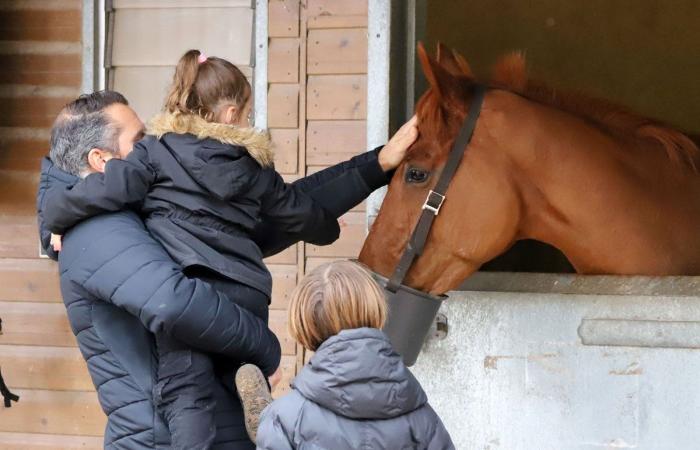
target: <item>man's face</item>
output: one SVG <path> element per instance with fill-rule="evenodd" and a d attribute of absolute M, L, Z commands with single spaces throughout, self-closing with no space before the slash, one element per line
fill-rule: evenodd
<path fill-rule="evenodd" d="M 135 143 L 144 137 L 145 130 L 143 124 L 135 112 L 127 105 L 116 103 L 106 108 L 105 113 L 108 117 L 111 123 L 119 129 L 118 148 L 119 158 L 125 158 L 132 150 Z"/>

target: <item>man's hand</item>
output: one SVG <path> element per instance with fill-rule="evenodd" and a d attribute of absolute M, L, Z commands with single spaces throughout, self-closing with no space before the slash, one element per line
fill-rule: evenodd
<path fill-rule="evenodd" d="M 273 389 L 278 385 L 282 378 L 282 374 L 281 367 L 278 367 L 276 371 L 268 378 L 268 380 L 272 389 Z"/>
<path fill-rule="evenodd" d="M 55 252 L 60 252 L 62 248 L 62 235 L 51 234 L 50 244 L 51 244 Z"/>
<path fill-rule="evenodd" d="M 414 143 L 418 136 L 417 122 L 417 118 L 415 115 L 399 129 L 380 152 L 378 157 L 380 166 L 386 172 L 397 168 L 405 157 L 407 149 Z"/>

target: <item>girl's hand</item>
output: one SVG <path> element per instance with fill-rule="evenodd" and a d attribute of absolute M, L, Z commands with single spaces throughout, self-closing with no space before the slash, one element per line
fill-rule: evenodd
<path fill-rule="evenodd" d="M 417 122 L 417 118 L 415 115 L 399 129 L 380 152 L 378 157 L 381 168 L 386 172 L 394 169 L 398 167 L 405 157 L 407 149 L 414 143 L 418 136 Z"/>
<path fill-rule="evenodd" d="M 60 252 L 62 248 L 62 235 L 51 234 L 50 244 L 51 244 L 55 252 Z"/>

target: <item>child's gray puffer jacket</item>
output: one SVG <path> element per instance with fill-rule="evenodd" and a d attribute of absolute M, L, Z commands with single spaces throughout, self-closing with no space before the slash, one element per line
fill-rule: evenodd
<path fill-rule="evenodd" d="M 322 344 L 316 353 L 292 383 L 292 392 L 274 402 L 264 410 L 257 436 L 257 448 L 265 450 L 308 449 L 343 450 L 372 449 L 415 449 L 446 450 L 455 448 L 442 422 L 428 403 L 426 395 L 418 382 L 393 350 L 387 338 L 379 329 L 360 328 L 343 331 Z"/>

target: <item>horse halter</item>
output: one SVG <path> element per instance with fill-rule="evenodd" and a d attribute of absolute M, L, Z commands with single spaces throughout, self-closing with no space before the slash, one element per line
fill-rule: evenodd
<path fill-rule="evenodd" d="M 466 118 L 452 147 L 446 163 L 440 176 L 434 188 L 429 192 L 423 205 L 421 215 L 415 227 L 404 252 L 400 259 L 394 272 L 387 284 L 386 289 L 394 294 L 403 286 L 403 282 L 416 257 L 421 255 L 427 240 L 431 227 L 445 200 L 448 187 L 457 170 L 471 140 L 481 109 L 486 89 L 484 85 L 476 85 L 473 98 Z"/>

